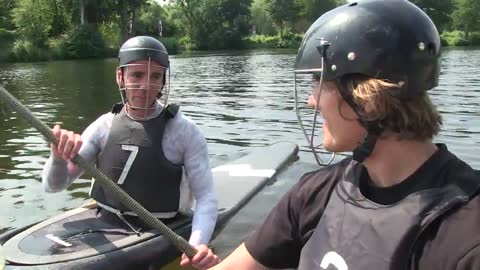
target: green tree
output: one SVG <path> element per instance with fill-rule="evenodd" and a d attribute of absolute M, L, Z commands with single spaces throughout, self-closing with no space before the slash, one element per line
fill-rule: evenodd
<path fill-rule="evenodd" d="M 293 0 L 268 0 L 268 9 L 269 13 L 275 24 L 279 29 L 280 36 L 282 37 L 286 24 L 292 25 L 297 17 L 300 10 L 300 8 L 297 3 Z"/>
<path fill-rule="evenodd" d="M 311 24 L 322 15 L 326 12 L 340 5 L 345 3 L 345 1 L 333 0 L 296 0 L 299 7 L 299 19 L 295 23 L 293 27 L 295 32 L 302 32 L 306 31 Z"/>
<path fill-rule="evenodd" d="M 409 0 L 413 3 L 424 10 L 429 16 L 432 20 L 436 26 L 439 32 L 442 32 L 448 28 L 451 24 L 451 20 L 450 15 L 454 9 L 454 5 L 452 0 Z"/>
<path fill-rule="evenodd" d="M 18 32 L 19 36 L 21 36 L 23 40 L 30 42 L 36 47 L 41 48 L 46 46 L 46 42 L 52 25 L 53 19 L 49 4 L 49 0 L 20 0 L 17 7 L 12 10 L 12 18 Z"/>
<path fill-rule="evenodd" d="M 189 28 L 188 22 L 186 20 L 185 16 L 183 16 L 181 9 L 174 5 L 167 5 L 163 7 L 164 12 L 162 21 L 163 27 L 163 35 L 169 37 L 173 37 L 180 38 L 186 36 L 188 32 L 187 28 Z"/>
<path fill-rule="evenodd" d="M 275 28 L 274 30 L 273 22 L 268 11 L 268 4 L 267 0 L 254 0 L 251 6 L 251 14 L 252 18 L 251 20 L 251 24 L 256 27 L 256 34 L 262 34 L 269 35 L 274 34 Z"/>
<path fill-rule="evenodd" d="M 11 11 L 16 5 L 17 1 L 15 0 L 0 0 L 0 29 L 14 30 L 14 25 L 12 21 L 11 12 Z"/>
<path fill-rule="evenodd" d="M 120 14 L 122 25 L 121 23 L 121 28 L 126 28 L 127 34 L 127 36 L 122 38 L 126 39 L 127 38 L 135 35 L 134 30 L 134 26 L 136 23 L 138 12 L 143 6 L 148 5 L 148 1 L 146 0 L 119 0 L 119 2 L 122 2 L 123 9 L 120 9 Z"/>
<path fill-rule="evenodd" d="M 180 10 L 186 24 L 186 31 L 188 39 L 195 44 L 197 48 L 202 50 L 209 49 L 238 48 L 242 46 L 242 38 L 248 34 L 249 26 L 251 0 L 176 0 L 175 4 Z"/>
<path fill-rule="evenodd" d="M 60 0 L 50 0 L 49 3 L 50 8 L 52 16 L 52 25 L 49 34 L 51 36 L 57 36 L 61 34 L 66 32 L 71 27 L 69 17 L 71 16 L 70 14 Z"/>
<path fill-rule="evenodd" d="M 162 19 L 162 26 L 165 22 L 166 18 L 166 13 L 160 5 L 156 4 L 152 4 L 150 5 L 146 5 L 140 8 L 138 17 L 134 26 L 133 25 L 135 35 L 159 35 L 159 20 Z"/>
<path fill-rule="evenodd" d="M 196 36 L 200 36 L 199 31 L 200 33 L 207 32 L 202 28 L 204 28 L 202 20 L 205 16 L 206 10 L 205 6 L 207 5 L 205 0 L 175 0 L 175 7 L 179 9 L 181 13 L 177 13 L 183 20 L 187 36 L 195 43 Z"/>
<path fill-rule="evenodd" d="M 456 8 L 452 15 L 453 20 L 454 24 L 458 29 L 464 31 L 465 39 L 470 40 L 470 33 L 476 31 L 480 31 L 480 0 L 456 0 L 455 4 Z"/>
<path fill-rule="evenodd" d="M 337 2 L 334 0 L 299 0 L 299 3 L 301 3 L 301 16 L 306 19 L 309 24 L 313 23 L 316 19 L 318 19 L 321 15 L 337 6 Z"/>

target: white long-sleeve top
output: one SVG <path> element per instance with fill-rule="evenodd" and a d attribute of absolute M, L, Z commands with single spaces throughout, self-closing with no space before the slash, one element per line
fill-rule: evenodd
<path fill-rule="evenodd" d="M 217 220 L 217 197 L 213 185 L 213 179 L 209 163 L 208 152 L 206 140 L 201 131 L 192 120 L 179 111 L 174 118 L 170 119 L 166 126 L 162 142 L 165 157 L 173 163 L 183 165 L 187 181 L 182 181 L 181 188 L 180 210 L 191 207 L 192 203 L 189 199 L 191 190 L 195 199 L 195 207 L 192 226 L 192 231 L 189 241 L 191 245 L 208 244 L 212 235 Z M 46 192 L 58 192 L 65 189 L 84 172 L 81 169 L 63 159 L 57 160 L 51 154 L 43 169 L 42 180 L 43 187 Z M 106 113 L 90 124 L 81 136 L 83 143 L 78 153 L 89 162 L 94 162 L 101 151 L 105 147 L 114 115 L 113 113 Z M 150 116 L 153 118 L 159 115 L 163 107 L 158 102 L 156 112 Z M 69 171 L 68 166 L 74 166 Z"/>

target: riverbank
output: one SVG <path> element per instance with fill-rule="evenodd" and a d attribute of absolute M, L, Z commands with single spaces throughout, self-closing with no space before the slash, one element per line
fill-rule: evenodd
<path fill-rule="evenodd" d="M 116 57 L 119 48 L 119 44 L 114 44 L 90 29 L 85 28 L 76 32 L 73 36 L 50 39 L 47 46 L 39 47 L 30 42 L 17 40 L 13 32 L 4 31 L 0 31 L 0 62 L 30 62 L 79 59 L 104 58 Z M 273 49 L 278 48 L 297 49 L 302 41 L 303 35 L 291 33 L 286 33 L 282 36 L 276 35 L 253 35 L 243 38 L 242 43 L 236 49 Z M 443 47 L 473 47 L 480 46 L 480 32 L 474 32 L 469 34 L 468 39 L 462 31 L 446 31 L 441 34 L 441 42 Z M 156 37 L 161 40 L 171 55 L 192 51 L 196 51 L 196 47 L 191 41 L 183 39 L 178 39 L 174 37 Z"/>

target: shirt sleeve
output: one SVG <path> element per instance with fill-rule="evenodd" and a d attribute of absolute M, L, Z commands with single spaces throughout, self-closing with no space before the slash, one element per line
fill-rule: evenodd
<path fill-rule="evenodd" d="M 75 180 L 85 172 L 70 161 L 66 161 L 62 159 L 55 159 L 52 153 L 44 166 L 42 174 L 42 181 L 43 189 L 47 192 L 58 192 L 65 189 Z M 88 162 L 94 162 L 96 159 L 99 152 L 102 147 L 101 139 L 108 134 L 109 128 L 111 125 L 111 117 L 109 114 L 105 114 L 97 119 L 96 121 L 89 125 L 85 131 L 81 135 L 83 143 L 78 153 Z"/>
<path fill-rule="evenodd" d="M 297 221 L 298 219 L 298 209 L 295 208 L 295 200 L 298 199 L 295 195 L 299 190 L 298 183 L 294 188 L 284 195 L 277 205 L 271 211 L 264 222 L 245 242 L 245 247 L 255 260 L 265 266 L 271 268 L 292 268 L 296 267 L 302 245 L 297 233 L 299 229 Z"/>
<path fill-rule="evenodd" d="M 195 208 L 192 225 L 192 233 L 188 242 L 193 245 L 208 244 L 215 228 L 218 212 L 218 199 L 213 187 L 213 178 L 210 166 L 206 139 L 198 127 L 190 120 L 185 118 L 188 122 L 183 133 L 184 154 L 183 159 L 185 171 L 192 191 L 195 199 Z"/>

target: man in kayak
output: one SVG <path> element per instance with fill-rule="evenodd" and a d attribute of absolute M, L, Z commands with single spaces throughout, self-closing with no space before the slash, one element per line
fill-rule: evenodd
<path fill-rule="evenodd" d="M 234 269 L 297 268 L 302 270 L 441 269 L 480 269 L 480 174 L 450 152 L 444 144 L 434 144 L 431 139 L 440 131 L 442 120 L 426 91 L 437 86 L 440 67 L 440 39 L 434 24 L 422 10 L 406 0 L 364 0 L 339 7 L 321 16 L 306 32 L 297 56 L 295 67 L 296 84 L 303 73 L 313 77 L 313 89 L 307 103 L 322 117 L 323 147 L 330 152 L 353 152 L 352 156 L 307 174 L 287 193 L 270 213 L 264 223 L 239 247 L 221 263 L 212 269 Z M 315 153 L 314 135 L 307 136 Z M 317 124 L 314 117 L 313 129 Z"/>
<path fill-rule="evenodd" d="M 174 217 L 183 209 L 190 209 L 192 202 L 189 191 L 190 187 L 196 200 L 191 234 L 189 242 L 199 250 L 191 260 L 184 255 L 181 262 L 182 267 L 191 264 L 197 268 L 204 269 L 216 263 L 218 258 L 207 245 L 212 235 L 216 223 L 217 213 L 217 197 L 214 191 L 206 141 L 202 133 L 192 120 L 182 114 L 174 104 L 167 105 L 169 69 L 170 65 L 167 51 L 163 44 L 152 37 L 139 36 L 127 40 L 119 50 L 116 77 L 123 102 L 114 106 L 112 112 L 104 114 L 87 127 L 81 136 L 71 131 L 62 129 L 57 124 L 53 129 L 54 136 L 59 140 L 58 147 L 51 145 L 51 155 L 44 167 L 42 180 L 45 192 L 57 192 L 63 190 L 84 172 L 70 161 L 78 153 L 87 160 L 93 162 L 110 178 L 115 181 L 132 197 L 158 218 L 167 220 Z M 134 230 L 129 221 L 134 214 L 100 185 L 93 181 L 90 196 L 95 199 L 102 213 L 112 213 L 116 215 Z M 188 183 L 182 181 L 182 173 L 185 172 Z M 164 103 L 158 99 L 165 94 Z"/>

